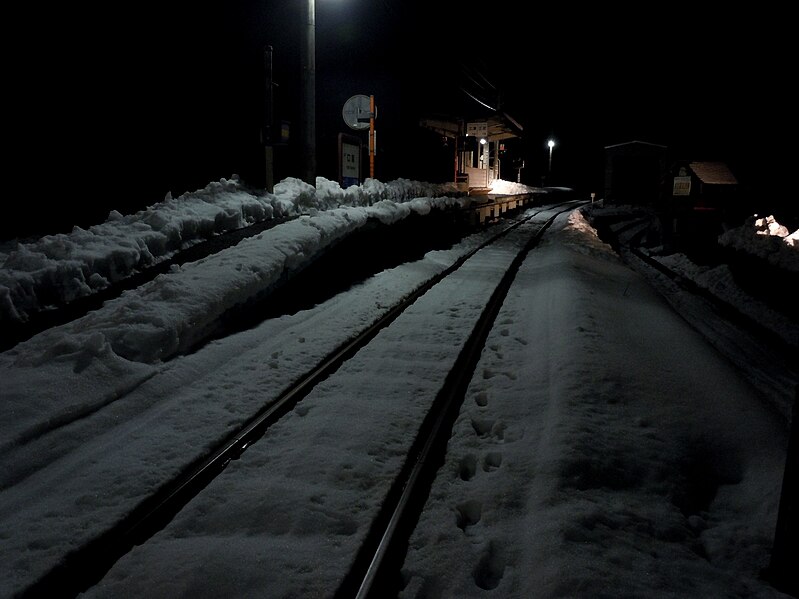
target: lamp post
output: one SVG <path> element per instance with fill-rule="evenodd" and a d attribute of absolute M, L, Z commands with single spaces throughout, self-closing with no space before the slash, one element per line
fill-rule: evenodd
<path fill-rule="evenodd" d="M 302 53 L 303 87 L 302 85 L 303 113 L 302 121 L 303 129 L 303 180 L 312 186 L 316 186 L 316 136 L 315 113 L 315 0 L 307 0 L 304 22 L 304 30 L 305 36 Z"/>
<path fill-rule="evenodd" d="M 549 174 L 551 174 L 552 166 L 552 157 L 553 147 L 555 146 L 555 142 L 551 139 L 550 139 L 547 144 L 549 148 L 549 159 L 548 170 Z"/>

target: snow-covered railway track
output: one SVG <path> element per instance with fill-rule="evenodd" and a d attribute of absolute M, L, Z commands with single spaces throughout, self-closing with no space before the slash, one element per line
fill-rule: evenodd
<path fill-rule="evenodd" d="M 796 330 L 794 325 L 768 327 L 714 290 L 705 287 L 643 250 L 638 243 L 638 237 L 634 235 L 617 249 L 625 261 L 646 277 L 650 282 L 688 323 L 704 336 L 746 376 L 756 389 L 760 389 L 765 401 L 784 418 L 787 426 L 792 417 L 786 407 L 792 405 L 799 379 L 799 347 L 789 329 Z M 760 307 L 761 312 L 768 311 L 768 307 Z"/>
<path fill-rule="evenodd" d="M 654 258 L 637 246 L 630 246 L 627 250 L 639 260 L 664 275 L 683 289 L 711 303 L 720 314 L 756 335 L 763 337 L 766 341 L 795 359 L 799 358 L 798 348 L 788 343 L 786 339 L 773 331 L 765 328 L 756 320 L 736 306 L 710 290 L 701 286 L 691 279 L 678 272 L 661 261 Z"/>
<path fill-rule="evenodd" d="M 21 596 L 73 596 L 97 582 L 114 562 L 136 545 L 146 540 L 167 522 L 195 495 L 283 416 L 292 413 L 295 418 L 305 416 L 307 408 L 297 408 L 297 402 L 309 393 L 360 350 L 367 347 L 378 334 L 401 316 L 406 316 L 412 306 L 429 291 L 446 281 L 450 281 L 469 264 L 479 272 L 488 265 L 494 273 L 503 272 L 499 286 L 508 285 L 512 277 L 509 273 L 529 248 L 527 242 L 532 234 L 530 226 L 541 232 L 556 214 L 574 209 L 577 203 L 541 212 L 529 212 L 526 217 L 461 257 L 453 264 L 435 276 L 386 313 L 382 318 L 327 356 L 315 369 L 282 393 L 276 401 L 270 401 L 266 408 L 248 421 L 203 458 L 193 460 L 190 466 L 165 484 L 161 482 L 157 492 L 142 499 L 125 517 L 110 523 L 104 532 L 82 542 L 78 538 L 77 547 L 23 592 Z M 362 549 L 353 569 L 341 586 L 344 597 L 354 585 L 363 588 L 386 584 L 376 580 L 375 565 L 380 565 L 386 553 L 391 553 L 378 525 L 373 525 L 365 540 L 373 549 Z M 490 326 L 490 310 L 486 307 L 480 322 L 469 335 L 471 348 L 460 350 L 459 356 L 470 355 L 469 359 L 458 356 L 458 363 L 476 360 L 480 350 L 478 329 Z M 500 239 L 506 239 L 514 235 L 518 236 L 513 257 L 506 256 L 509 268 L 501 269 L 494 258 L 479 257 L 490 251 L 495 251 Z M 403 498 L 408 481 L 390 483 L 387 478 L 383 486 L 390 486 L 395 505 L 408 503 Z M 381 504 L 379 521 L 397 522 L 396 509 L 381 500 L 373 506 L 374 510 Z M 403 478 L 425 478 L 410 465 L 420 461 L 417 455 L 405 461 Z M 467 372 L 468 366 L 455 364 L 445 377 L 452 389 L 457 387 L 455 372 Z M 486 305 L 501 302 L 501 294 L 496 285 L 486 282 L 485 292 L 497 297 Z M 416 454 L 428 444 L 417 437 Z M 452 406 L 453 400 L 436 399 L 437 402 Z M 427 420 L 440 421 L 440 417 L 430 416 Z M 446 316 L 446 306 L 437 305 Z M 427 423 L 423 428 L 440 428 Z M 447 395 L 442 388 L 437 397 Z M 477 304 L 486 304 L 475 297 Z M 499 253 L 508 254 L 507 247 Z"/>
<path fill-rule="evenodd" d="M 425 502 L 438 469 L 443 462 L 453 425 L 490 331 L 519 268 L 528 253 L 540 240 L 544 233 L 559 215 L 566 210 L 559 209 L 540 223 L 514 258 L 500 280 L 460 352 L 426 416 L 410 450 L 402 471 L 395 481 L 359 552 L 352 568 L 335 595 L 341 599 L 352 597 L 377 599 L 396 595 L 400 587 L 400 569 L 409 538 Z"/>

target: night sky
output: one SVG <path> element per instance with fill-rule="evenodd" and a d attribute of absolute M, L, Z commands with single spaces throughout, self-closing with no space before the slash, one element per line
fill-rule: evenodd
<path fill-rule="evenodd" d="M 552 183 L 602 192 L 605 146 L 637 139 L 667 146 L 674 158 L 727 160 L 743 185 L 769 200 L 787 202 L 787 159 L 789 111 L 788 15 L 726 5 L 714 10 L 666 5 L 620 9 L 506 1 L 316 0 L 317 175 L 337 180 L 337 134 L 355 134 L 340 117 L 344 102 L 354 94 L 374 94 L 378 105 L 376 177 L 384 181 L 400 177 L 436 182 L 450 179 L 452 150 L 439 136 L 418 126 L 419 117 L 440 114 L 475 119 L 486 112 L 463 91 L 500 106 L 524 126 L 525 137 L 507 142 L 503 165 L 525 159 L 521 182 L 538 186 L 547 168 L 547 138 L 554 138 Z M 264 183 L 263 149 L 260 138 L 264 109 L 264 48 L 273 46 L 275 118 L 290 122 L 290 145 L 275 148 L 276 179 L 299 176 L 302 13 L 306 0 L 214 0 L 210 2 L 117 3 L 95 6 L 28 6 L 12 9 L 5 26 L 17 36 L 13 51 L 6 53 L 6 172 L 4 238 L 62 231 L 103 221 L 111 209 L 130 213 L 162 200 L 167 192 L 178 195 L 235 173 L 257 188 Z M 516 170 L 507 169 L 501 178 L 515 180 Z"/>

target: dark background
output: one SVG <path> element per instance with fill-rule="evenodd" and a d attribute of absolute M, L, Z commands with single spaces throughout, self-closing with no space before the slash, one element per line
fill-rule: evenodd
<path fill-rule="evenodd" d="M 525 137 L 507 142 L 503 166 L 524 159 L 522 183 L 539 186 L 547 170 L 549 137 L 556 139 L 550 183 L 603 194 L 605 146 L 635 140 L 665 145 L 675 159 L 727 161 L 757 210 L 795 213 L 788 177 L 793 112 L 789 110 L 788 15 L 753 7 L 656 5 L 619 9 L 555 3 L 388 0 L 316 0 L 317 175 L 337 180 L 337 134 L 367 135 L 347 128 L 340 113 L 346 99 L 355 94 L 375 95 L 378 108 L 376 178 L 386 181 L 400 177 L 431 182 L 452 180 L 452 150 L 439 136 L 418 126 L 420 116 L 443 114 L 467 118 L 483 111 L 463 90 L 501 107 L 523 125 Z M 291 122 L 290 144 L 275 148 L 276 180 L 300 176 L 300 54 L 304 0 L 213 0 L 208 2 L 112 3 L 94 6 L 32 5 L 9 10 L 5 32 L 16 40 L 6 55 L 4 239 L 58 232 L 102 222 L 111 210 L 129 213 L 234 174 L 253 187 L 263 187 L 264 48 L 273 47 L 275 118 Z M 502 179 L 516 180 L 517 170 L 503 167 Z"/>

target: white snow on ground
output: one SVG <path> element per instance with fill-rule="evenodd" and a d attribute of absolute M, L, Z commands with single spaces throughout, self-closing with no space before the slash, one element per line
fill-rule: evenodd
<path fill-rule="evenodd" d="M 404 571 L 407 597 L 783 597 L 758 575 L 769 559 L 785 458 L 787 422 L 765 406 L 754 388 L 600 240 L 579 211 L 573 211 L 526 260 L 490 336 L 450 442 L 450 452 L 413 538 Z M 204 316 L 273 283 L 268 273 L 297 265 L 370 215 L 387 219 L 434 203 L 463 201 L 426 194 L 414 202 L 368 201 L 359 206 L 314 210 L 193 265 L 183 265 L 72 323 L 44 332 L 0 355 L 3 443 L 0 447 L 0 558 L 4 564 L 0 595 L 9 597 L 47 571 L 67 551 L 126 514 L 137 501 L 242 422 L 325 355 L 412 290 L 480 243 L 482 232 L 450 249 L 384 272 L 318 306 L 216 341 L 194 354 L 164 359 L 210 322 Z M 150 543 L 128 554 L 88 596 L 119 597 L 123 589 L 161 597 L 296 596 L 299 587 L 332 593 L 348 551 L 362 536 L 378 490 L 386 483 L 447 358 L 442 348 L 468 330 L 482 301 L 476 290 L 501 269 L 500 249 L 473 261 L 450 289 L 433 291 L 408 314 L 407 325 L 387 330 L 374 347 L 301 403 Z M 281 463 L 273 476 L 254 479 L 240 475 L 260 465 Z M 359 418 L 382 431 L 376 438 L 360 433 Z M 233 497 L 220 491 L 239 484 Z"/>

